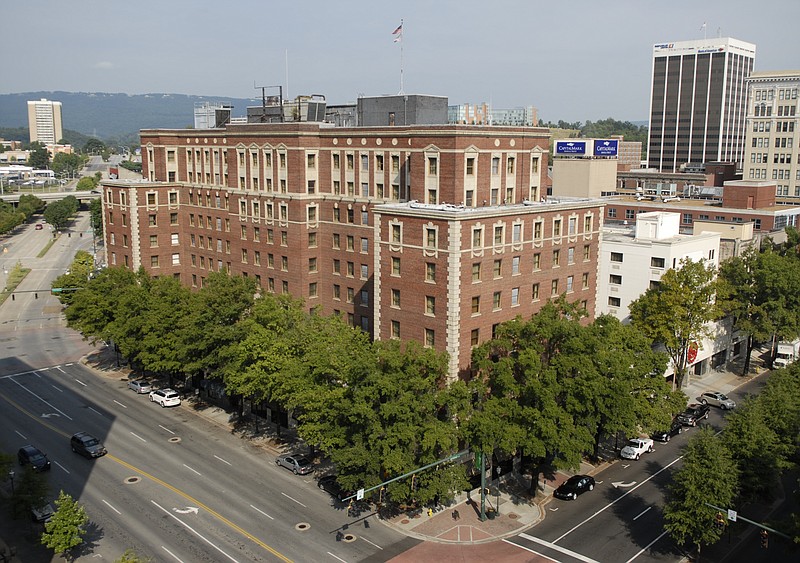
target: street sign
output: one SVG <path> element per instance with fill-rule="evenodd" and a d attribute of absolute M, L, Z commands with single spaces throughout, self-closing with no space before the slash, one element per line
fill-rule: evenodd
<path fill-rule="evenodd" d="M 365 492 L 363 488 L 362 488 L 357 491 L 356 500 L 363 500 L 364 496 L 364 492 Z"/>
<path fill-rule="evenodd" d="M 727 512 L 728 521 L 732 522 L 736 522 L 737 520 L 737 513 L 736 511 L 732 509 L 728 509 Z"/>

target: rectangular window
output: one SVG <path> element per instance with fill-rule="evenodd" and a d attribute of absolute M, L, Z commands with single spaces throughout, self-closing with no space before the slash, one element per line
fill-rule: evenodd
<path fill-rule="evenodd" d="M 430 348 L 434 347 L 435 341 L 435 333 L 433 329 L 429 329 L 425 328 L 425 346 Z"/>
<path fill-rule="evenodd" d="M 391 238 L 392 243 L 400 244 L 401 240 L 401 226 L 398 224 L 393 224 L 391 227 L 392 231 Z"/>
<path fill-rule="evenodd" d="M 317 272 L 317 259 L 316 257 L 312 257 L 308 259 L 308 272 L 313 273 Z"/>
<path fill-rule="evenodd" d="M 537 271 L 541 269 L 541 254 L 536 252 L 533 256 L 533 271 Z"/>
<path fill-rule="evenodd" d="M 475 249 L 482 247 L 482 234 L 483 232 L 481 228 L 473 228 L 472 235 L 472 248 Z"/>
<path fill-rule="evenodd" d="M 369 243 L 368 238 L 361 238 L 361 252 L 366 254 L 369 250 Z"/>
<path fill-rule="evenodd" d="M 540 283 L 536 283 L 532 285 L 532 300 L 535 301 L 539 300 L 540 290 Z"/>
<path fill-rule="evenodd" d="M 560 219 L 556 219 L 553 223 L 553 237 L 557 237 L 561 236 L 561 221 Z"/>
<path fill-rule="evenodd" d="M 619 285 L 623 284 L 622 283 L 622 276 L 617 274 L 610 274 L 609 281 L 610 284 Z"/>
<path fill-rule="evenodd" d="M 500 278 L 502 274 L 502 261 L 503 260 L 499 259 L 498 260 L 494 260 L 493 267 L 493 276 L 496 280 L 496 278 Z"/>
<path fill-rule="evenodd" d="M 558 295 L 558 281 L 559 280 L 555 279 L 551 281 L 551 295 L 555 296 Z"/>
<path fill-rule="evenodd" d="M 312 282 L 310 283 L 309 284 L 309 297 L 317 297 L 317 282 Z"/>
<path fill-rule="evenodd" d="M 470 339 L 471 346 L 475 346 L 479 345 L 479 337 L 480 333 L 479 329 L 472 329 L 471 334 L 471 341 Z"/>
<path fill-rule="evenodd" d="M 432 228 L 426 228 L 426 246 L 429 248 L 436 248 L 437 244 L 436 235 L 436 229 Z"/>
<path fill-rule="evenodd" d="M 494 244 L 499 245 L 503 244 L 504 240 L 504 228 L 501 226 L 496 226 L 494 229 Z"/>
<path fill-rule="evenodd" d="M 392 289 L 391 292 L 391 306 L 395 308 L 399 308 L 400 306 L 400 290 L 398 289 Z"/>
<path fill-rule="evenodd" d="M 589 274 L 585 272 L 582 275 L 582 289 L 587 289 L 589 286 Z"/>
<path fill-rule="evenodd" d="M 512 288 L 511 293 L 511 306 L 518 306 L 519 304 L 519 288 Z"/>
<path fill-rule="evenodd" d="M 395 276 L 400 276 L 401 268 L 400 270 L 401 263 L 400 258 L 396 257 L 392 257 L 392 275 Z"/>
<path fill-rule="evenodd" d="M 436 263 L 426 262 L 426 267 L 425 282 L 436 282 Z"/>
<path fill-rule="evenodd" d="M 341 289 L 340 285 L 334 283 L 333 288 L 333 299 L 338 300 L 340 300 L 340 295 Z"/>
<path fill-rule="evenodd" d="M 473 296 L 471 299 L 471 313 L 474 314 L 479 314 L 480 312 L 480 296 Z"/>
<path fill-rule="evenodd" d="M 501 305 L 501 298 L 502 292 L 498 291 L 497 291 L 493 293 L 493 307 L 496 311 L 496 309 L 500 309 Z"/>
<path fill-rule="evenodd" d="M 466 175 L 474 175 L 474 171 L 475 159 L 474 157 L 470 157 L 466 159 Z"/>
<path fill-rule="evenodd" d="M 425 313 L 428 315 L 435 315 L 435 297 L 431 296 L 426 296 L 425 303 Z"/>
<path fill-rule="evenodd" d="M 347 265 L 347 276 L 350 277 L 354 277 L 354 263 L 348 260 Z"/>
<path fill-rule="evenodd" d="M 512 275 L 516 275 L 520 274 L 520 257 L 516 256 L 512 258 Z"/>
<path fill-rule="evenodd" d="M 360 305 L 364 307 L 368 307 L 369 305 L 369 292 L 366 290 L 361 290 L 359 299 L 360 301 Z"/>
<path fill-rule="evenodd" d="M 340 249 L 340 236 L 338 233 L 334 233 L 332 239 L 332 243 L 333 249 Z"/>
<path fill-rule="evenodd" d="M 369 269 L 368 265 L 362 263 L 361 268 L 361 279 L 365 280 L 369 278 Z"/>
<path fill-rule="evenodd" d="M 149 239 L 150 243 L 150 247 L 157 247 L 158 245 L 158 236 L 156 235 L 150 235 Z"/>
<path fill-rule="evenodd" d="M 620 263 L 623 262 L 623 254 L 618 252 L 611 252 L 610 258 L 611 262 L 616 262 Z"/>
<path fill-rule="evenodd" d="M 553 266 L 559 266 L 560 264 L 560 249 L 559 251 L 558 249 L 553 251 Z"/>
<path fill-rule="evenodd" d="M 521 242 L 522 225 L 518 223 L 512 226 L 512 242 L 517 243 Z"/>
<path fill-rule="evenodd" d="M 620 307 L 621 303 L 621 299 L 618 297 L 609 297 L 608 300 L 608 305 L 612 307 Z"/>
<path fill-rule="evenodd" d="M 393 320 L 391 322 L 391 338 L 395 339 L 399 339 L 400 337 L 400 325 L 399 321 Z"/>
<path fill-rule="evenodd" d="M 339 259 L 334 259 L 333 262 L 333 272 L 336 274 L 340 274 L 340 265 L 341 263 Z"/>
<path fill-rule="evenodd" d="M 481 278 L 481 263 L 473 263 L 472 266 L 472 282 L 480 282 Z"/>
<path fill-rule="evenodd" d="M 664 268 L 665 266 L 665 260 L 664 258 L 656 257 L 651 257 L 651 267 L 656 268 Z"/>
<path fill-rule="evenodd" d="M 346 235 L 346 250 L 351 252 L 354 251 L 354 236 L 350 235 Z"/>

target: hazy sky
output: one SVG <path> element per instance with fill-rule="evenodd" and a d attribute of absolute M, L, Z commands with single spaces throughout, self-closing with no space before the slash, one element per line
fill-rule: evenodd
<path fill-rule="evenodd" d="M 587 121 L 612 117 L 622 120 L 648 120 L 652 44 L 704 38 L 703 23 L 707 37 L 726 36 L 757 44 L 755 70 L 800 70 L 800 0 L 544 0 L 395 0 L 216 0 L 5 0 L 0 8 L 0 29 L 5 61 L 0 80 L 0 93 L 43 91 L 147 93 L 172 93 L 243 98 L 261 96 L 254 86 L 283 85 L 290 97 L 303 94 L 323 94 L 330 104 L 353 102 L 360 95 L 398 94 L 400 92 L 401 44 L 404 92 L 448 96 L 450 104 L 488 102 L 498 108 L 536 105 L 543 120 Z M 394 42 L 392 31 L 404 20 L 402 43 Z"/>

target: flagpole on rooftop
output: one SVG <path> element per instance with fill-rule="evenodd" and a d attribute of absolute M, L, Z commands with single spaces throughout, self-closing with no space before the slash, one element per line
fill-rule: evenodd
<path fill-rule="evenodd" d="M 400 89 L 399 94 L 402 95 L 404 94 L 404 89 L 403 58 L 403 43 L 402 39 L 403 33 L 403 20 L 402 18 L 400 26 L 401 30 L 399 35 L 400 49 Z"/>

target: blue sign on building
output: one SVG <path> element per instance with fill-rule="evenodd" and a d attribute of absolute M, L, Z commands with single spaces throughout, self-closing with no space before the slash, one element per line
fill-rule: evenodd
<path fill-rule="evenodd" d="M 617 156 L 618 152 L 618 140 L 597 139 L 594 143 L 594 156 Z"/>
<path fill-rule="evenodd" d="M 571 154 L 586 155 L 586 141 L 557 141 L 556 143 L 555 150 L 556 154 Z"/>

